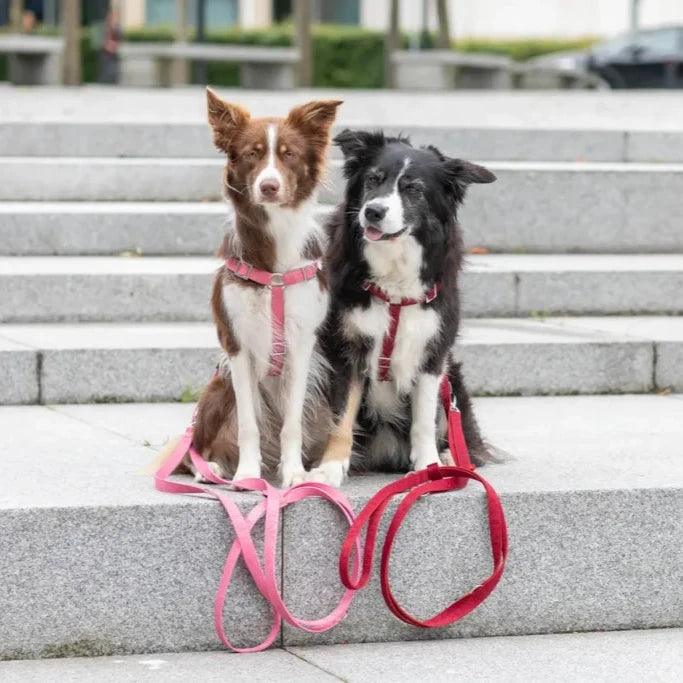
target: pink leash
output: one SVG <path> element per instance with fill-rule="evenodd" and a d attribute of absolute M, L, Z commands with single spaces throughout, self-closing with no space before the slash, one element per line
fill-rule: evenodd
<path fill-rule="evenodd" d="M 169 478 L 188 452 L 195 467 L 205 479 L 215 484 L 233 485 L 231 481 L 217 477 L 192 446 L 195 418 L 174 450 L 164 461 L 154 476 L 155 488 L 160 491 L 177 494 L 207 494 L 217 499 L 225 510 L 232 524 L 236 537 L 226 557 L 214 602 L 214 623 L 216 632 L 222 643 L 231 650 L 242 653 L 261 651 L 273 643 L 280 632 L 282 620 L 305 631 L 318 633 L 328 630 L 336 625 L 344 618 L 355 593 L 355 589 L 346 589 L 339 602 L 332 612 L 322 618 L 311 620 L 296 618 L 285 605 L 277 583 L 276 551 L 279 533 L 280 510 L 303 499 L 312 497 L 325 499 L 339 508 L 351 526 L 355 517 L 348 499 L 338 490 L 326 484 L 315 482 L 305 482 L 283 490 L 276 488 L 263 479 L 245 479 L 236 484 L 240 489 L 261 493 L 264 498 L 245 517 L 235 502 L 218 488 L 174 481 Z M 255 646 L 241 648 L 233 645 L 225 633 L 223 615 L 225 600 L 237 562 L 241 556 L 259 591 L 270 604 L 273 619 L 270 631 L 264 640 Z M 265 515 L 263 565 L 260 561 L 251 534 L 252 527 Z M 356 557 L 360 557 L 360 546 L 358 541 Z"/>

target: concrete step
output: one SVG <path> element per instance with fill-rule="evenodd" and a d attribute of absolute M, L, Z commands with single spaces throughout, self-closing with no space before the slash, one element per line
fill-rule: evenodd
<path fill-rule="evenodd" d="M 71 321 L 134 321 L 211 320 L 209 302 L 213 273 L 220 263 L 219 259 L 203 257 L 0 257 L 0 288 L 5 295 L 0 301 L 0 322 Z M 470 255 L 463 279 L 463 303 L 465 314 L 474 317 L 543 315 L 630 314 L 683 314 L 683 255 Z"/>
<path fill-rule="evenodd" d="M 351 127 L 409 133 L 417 143 L 438 144 L 447 152 L 459 157 L 516 160 L 683 161 L 683 140 L 680 117 L 681 97 L 677 91 L 656 93 L 638 92 L 482 92 L 422 93 L 417 97 L 411 92 L 384 91 L 322 90 L 275 92 L 221 89 L 221 94 L 229 100 L 242 103 L 258 116 L 281 115 L 293 106 L 314 98 L 338 98 L 345 101 L 338 111 L 337 128 Z M 203 88 L 192 87 L 168 91 L 118 88 L 116 99 L 107 91 L 92 86 L 76 93 L 63 89 L 42 89 L 25 93 L 15 89 L 0 92 L 4 110 L 0 114 L 0 155 L 45 155 L 45 140 L 50 139 L 50 154 L 69 156 L 103 155 L 114 156 L 194 156 L 211 154 Z"/>
<path fill-rule="evenodd" d="M 194 255 L 214 253 L 232 213 L 230 206 L 223 202 L 0 202 L 0 255 L 107 255 L 132 252 L 150 255 Z M 666 253 L 683 253 L 683 231 L 673 226 L 650 225 L 630 215 L 621 225 L 612 220 L 584 230 L 568 229 L 563 222 L 554 222 L 533 214 L 513 223 L 504 218 L 480 216 L 475 210 L 463 226 L 466 248 L 482 247 L 493 252 L 532 253 Z M 326 219 L 333 207 L 321 204 L 319 214 L 321 222 Z"/>
<path fill-rule="evenodd" d="M 178 255 L 213 254 L 221 242 L 229 216 L 229 206 L 222 202 L 0 202 L 0 255 L 110 255 L 128 252 L 152 255 Z"/>
<path fill-rule="evenodd" d="M 508 395 L 646 392 L 668 390 L 683 391 L 683 317 L 610 317 L 606 318 L 550 318 L 545 320 L 483 319 L 466 320 L 457 354 L 464 362 L 464 370 L 470 389 L 478 395 Z M 0 384 L 0 404 L 179 400 L 192 395 L 208 381 L 219 356 L 214 326 L 209 323 L 151 323 L 131 324 L 84 323 L 64 324 L 0 325 L 0 375 L 8 380 Z"/>
<path fill-rule="evenodd" d="M 436 145 L 446 154 L 466 158 L 482 158 L 507 161 L 557 161 L 668 162 L 683 161 L 683 150 L 680 145 L 680 131 L 639 131 L 557 128 L 469 127 L 446 125 L 426 125 L 394 126 L 388 121 L 380 127 L 388 134 L 408 136 L 415 145 Z M 61 157 L 84 157 L 103 156 L 136 158 L 143 157 L 160 158 L 173 157 L 196 158 L 214 157 L 216 153 L 208 123 L 152 123 L 128 122 L 114 126 L 101 122 L 12 122 L 0 123 L 0 156 L 45 156 L 44 139 L 50 138 L 50 155 Z M 379 126 L 354 124 L 355 128 L 375 129 Z M 340 156 L 339 150 L 333 147 L 331 154 L 334 159 Z M 345 127 L 336 126 L 333 135 Z"/>
<path fill-rule="evenodd" d="M 3 407 L 0 411 L 0 430 L 4 435 L 5 484 L 0 491 L 0 529 L 12 541 L 0 556 L 0 580 L 9 590 L 0 591 L 0 651 L 5 658 L 110 655 L 216 649 L 212 615 L 213 594 L 231 532 L 217 503 L 154 492 L 146 469 L 164 438 L 183 429 L 193 410 L 191 404 Z M 354 602 L 346 619 L 329 633 L 315 635 L 284 629 L 283 646 L 347 642 L 386 641 L 681 626 L 679 547 L 682 496 L 680 426 L 682 396 L 612 396 L 478 399 L 478 417 L 489 440 L 513 454 L 504 462 L 481 470 L 501 494 L 509 525 L 511 551 L 506 574 L 488 601 L 460 623 L 438 631 L 417 630 L 393 619 L 382 601 L 376 576 Z M 471 586 L 489 570 L 483 494 L 472 485 L 463 490 L 422 500 L 397 538 L 391 571 L 397 596 L 413 612 L 425 616 Z M 339 592 L 336 557 L 343 527 L 337 515 L 316 500 L 285 510 L 281 555 L 284 598 L 298 616 L 320 615 Z M 266 610 L 241 572 L 227 606 L 229 627 L 243 645 L 266 632 Z M 390 475 L 353 477 L 344 488 L 357 510 Z M 231 493 L 245 510 L 258 500 L 251 494 Z"/>
<path fill-rule="evenodd" d="M 607 244 L 620 243 L 619 234 L 625 234 L 627 243 L 639 240 L 646 230 L 655 244 L 666 245 L 666 249 L 680 249 L 680 223 L 678 215 L 683 177 L 683 164 L 564 163 L 536 162 L 485 162 L 500 178 L 496 184 L 472 188 L 461 217 L 464 226 L 477 225 L 482 234 L 508 234 L 508 248 L 520 243 L 535 243 L 537 250 L 546 250 L 558 238 L 535 239 L 534 235 L 544 235 L 547 225 L 554 225 L 551 235 L 566 231 L 593 234 L 591 241 L 605 249 Z M 0 201 L 194 201 L 217 200 L 221 195 L 221 175 L 224 162 L 220 159 L 188 159 L 38 158 L 0 157 Z M 322 203 L 337 203 L 344 186 L 339 162 L 332 162 L 320 195 Z"/>
<path fill-rule="evenodd" d="M 491 683 L 539 683 L 550 680 L 560 683 L 630 682 L 640 683 L 644 680 L 671 683 L 678 680 L 682 662 L 678 646 L 683 635 L 683 629 L 659 629 L 457 639 L 423 642 L 355 644 L 297 647 L 231 658 L 226 662 L 224 653 L 161 653 L 151 657 L 129 655 L 16 661 L 0 663 L 0 674 L 5 683 L 42 683 L 47 680 L 66 681 L 96 680 L 111 683 L 154 683 L 192 679 L 201 671 L 201 680 L 207 683 L 224 681 L 227 666 L 232 681 L 246 681 L 296 683 L 300 681 L 345 681 L 350 683 L 383 682 L 409 682 L 422 678 L 431 682 L 446 683 L 456 678 Z"/>

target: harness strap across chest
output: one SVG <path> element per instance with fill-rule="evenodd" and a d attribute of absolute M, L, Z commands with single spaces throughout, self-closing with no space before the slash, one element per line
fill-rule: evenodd
<path fill-rule="evenodd" d="M 362 288 L 376 298 L 388 303 L 390 320 L 389 327 L 383 338 L 378 364 L 378 381 L 388 381 L 390 377 L 391 358 L 393 353 L 402 309 L 406 306 L 431 303 L 438 295 L 441 289 L 440 283 L 436 283 L 420 298 L 392 298 L 382 289 L 370 281 L 364 281 Z"/>
<path fill-rule="evenodd" d="M 271 290 L 271 316 L 272 340 L 268 376 L 280 376 L 282 372 L 286 350 L 285 327 L 285 287 L 297 284 L 313 279 L 322 268 L 322 262 L 318 260 L 310 262 L 304 266 L 282 273 L 275 273 L 258 269 L 240 259 L 232 257 L 225 260 L 225 267 L 239 278 L 250 281 L 262 286 L 267 287 Z"/>

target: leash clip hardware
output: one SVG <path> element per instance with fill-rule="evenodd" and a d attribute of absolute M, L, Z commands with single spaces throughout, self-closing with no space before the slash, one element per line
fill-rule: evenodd
<path fill-rule="evenodd" d="M 460 412 L 457 402 L 456 396 L 452 396 L 450 404 L 450 408 L 452 412 Z"/>
<path fill-rule="evenodd" d="M 271 287 L 283 287 L 285 283 L 284 282 L 284 275 L 281 273 L 272 273 L 269 285 L 267 286 Z"/>

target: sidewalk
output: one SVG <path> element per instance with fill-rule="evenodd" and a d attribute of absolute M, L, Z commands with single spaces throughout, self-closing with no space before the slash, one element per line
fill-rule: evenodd
<path fill-rule="evenodd" d="M 269 682 L 273 681 L 302 683 L 310 681 L 391 682 L 481 681 L 506 683 L 587 682 L 651 683 L 678 681 L 683 664 L 680 647 L 683 629 L 528 636 L 421 642 L 381 643 L 294 648 L 247 655 L 231 655 L 223 652 L 143 655 L 115 657 L 0 662 L 0 678 L 6 683 L 60 683 L 64 681 L 97 681 L 101 683 L 192 681 Z"/>

